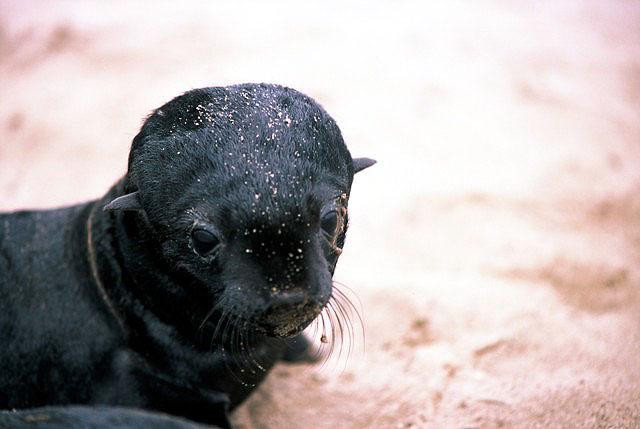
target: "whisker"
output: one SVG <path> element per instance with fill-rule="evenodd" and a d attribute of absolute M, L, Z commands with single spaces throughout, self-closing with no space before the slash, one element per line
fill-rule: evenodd
<path fill-rule="evenodd" d="M 249 333 L 249 340 L 250 342 L 255 344 L 257 342 L 256 337 L 256 331 L 254 330 L 250 330 Z M 263 372 L 266 372 L 267 370 L 263 364 L 260 360 L 256 358 L 255 361 L 258 369 Z"/>
<path fill-rule="evenodd" d="M 244 373 L 245 371 L 253 373 L 244 338 L 244 329 L 246 325 L 246 320 L 241 323 L 237 323 L 236 336 L 236 349 L 237 359 L 242 363 L 240 372 Z"/>
<path fill-rule="evenodd" d="M 358 302 L 359 312 L 364 312 L 363 307 L 364 309 L 362 302 L 356 292 L 351 288 L 345 284 L 341 282 L 334 280 L 332 280 L 333 283 L 335 288 L 336 285 L 349 291 L 350 293 L 356 300 Z M 351 302 L 349 297 L 341 290 L 337 288 L 338 293 L 339 293 L 344 297 Z"/>
<path fill-rule="evenodd" d="M 220 317 L 217 322 L 212 335 L 211 340 L 211 346 L 213 346 L 215 340 L 220 330 L 223 325 L 225 320 L 228 316 L 230 312 L 230 310 L 226 309 L 224 309 Z M 224 348 L 224 344 L 219 344 Z"/>
<path fill-rule="evenodd" d="M 355 344 L 355 336 L 353 328 L 353 324 L 351 319 L 350 312 L 346 309 L 344 305 L 341 301 L 341 298 L 334 297 L 336 307 L 342 316 L 345 321 L 346 326 L 348 335 L 348 339 L 349 343 L 347 357 L 349 357 L 352 351 Z"/>
<path fill-rule="evenodd" d="M 330 299 L 327 305 L 328 309 L 334 315 L 334 319 L 338 326 L 338 330 L 340 337 L 340 343 L 338 353 L 337 361 L 339 362 L 344 348 L 344 331 L 342 325 L 342 323 L 334 305 L 335 300 Z"/>
<path fill-rule="evenodd" d="M 223 352 L 226 353 L 228 348 L 227 345 L 227 334 L 232 323 L 232 320 L 230 316 L 231 312 L 231 310 L 227 311 L 227 316 L 223 325 L 223 329 L 221 335 L 222 335 L 221 340 L 221 344 Z"/>
<path fill-rule="evenodd" d="M 319 357 L 320 349 L 320 345 L 317 344 L 321 316 L 321 312 L 312 322 L 312 326 L 308 327 L 309 331 L 306 331 L 309 333 L 311 341 L 310 346 L 312 348 L 310 351 L 310 355 L 314 360 Z"/>
<path fill-rule="evenodd" d="M 319 352 L 318 356 L 326 355 L 321 366 L 322 367 L 327 360 L 328 356 L 325 352 L 325 347 L 326 349 L 328 341 L 327 334 L 327 328 L 326 326 L 328 323 L 325 318 L 326 314 L 326 307 L 324 307 L 320 315 L 321 317 L 321 328 L 320 344 L 318 352 Z"/>
<path fill-rule="evenodd" d="M 264 368 L 260 364 L 258 360 L 253 352 L 253 348 L 251 346 L 252 341 L 250 339 L 250 330 L 246 328 L 249 326 L 248 321 L 245 321 L 242 326 L 240 338 L 242 348 L 241 351 L 245 357 L 245 361 L 247 364 L 248 371 L 253 375 L 256 375 L 258 370 L 264 372 Z"/>
<path fill-rule="evenodd" d="M 236 380 L 242 384 L 244 384 L 242 380 L 236 375 L 234 371 L 231 367 L 232 364 L 237 364 L 234 357 L 232 348 L 233 344 L 232 340 L 227 346 L 227 335 L 229 334 L 229 330 L 233 323 L 234 322 L 231 317 L 228 317 L 232 311 L 229 308 L 222 333 L 221 344 L 223 354 L 223 358 L 225 365 L 225 367 L 229 372 Z"/>
<path fill-rule="evenodd" d="M 346 367 L 353 350 L 355 339 L 354 337 L 352 323 L 350 318 L 339 299 L 333 298 L 333 306 L 336 313 L 337 318 L 340 325 L 344 325 L 346 329 L 341 329 L 341 335 L 344 335 L 344 331 L 346 331 L 347 337 L 347 344 L 346 357 L 344 363 L 344 370 L 346 370 Z M 343 340 L 341 340 L 341 347 L 343 347 Z M 343 322 L 342 324 L 340 321 L 341 317 Z"/>
<path fill-rule="evenodd" d="M 211 309 L 204 318 L 200 325 L 199 326 L 196 332 L 199 333 L 205 325 L 207 321 L 213 314 L 216 311 L 217 307 L 218 306 L 213 306 Z"/>
<path fill-rule="evenodd" d="M 236 319 L 229 318 L 230 321 L 225 328 L 223 335 L 223 342 L 226 342 L 227 331 L 231 325 L 231 329 L 229 339 L 230 361 L 225 360 L 225 365 L 230 374 L 242 385 L 245 387 L 254 387 L 254 383 L 249 383 L 235 372 L 232 368 L 230 364 L 235 364 L 236 369 L 240 368 L 240 372 L 244 372 L 242 362 L 240 361 L 241 357 L 238 350 L 238 344 L 237 340 L 238 332 L 238 324 L 240 323 L 240 319 L 236 318 Z"/>
<path fill-rule="evenodd" d="M 366 337 L 364 323 L 361 313 L 351 300 L 338 286 L 343 287 L 349 290 L 356 298 L 356 299 L 362 309 L 362 303 L 354 292 L 350 288 L 343 284 L 338 282 L 334 282 L 334 287 L 331 289 L 337 293 L 336 297 L 340 296 L 339 300 L 341 305 L 345 311 L 345 314 L 349 316 L 355 314 L 358 324 L 360 328 L 360 332 L 362 336 L 363 353 L 364 353 L 366 344 Z"/>
<path fill-rule="evenodd" d="M 242 330 L 241 326 L 245 323 L 240 321 L 238 318 L 234 324 L 232 340 L 234 358 L 238 364 L 239 370 L 244 383 L 246 383 L 246 371 L 248 366 L 248 361 L 243 349 L 242 339 L 241 338 L 242 334 Z"/>
<path fill-rule="evenodd" d="M 328 309 L 328 307 L 324 307 L 327 309 L 326 313 L 331 334 L 329 344 L 329 350 L 320 368 L 324 368 L 325 364 L 329 361 L 330 357 L 333 355 L 335 343 L 335 326 L 333 321 L 332 314 Z M 326 338 L 324 339 L 327 340 L 326 335 L 322 335 Z"/>

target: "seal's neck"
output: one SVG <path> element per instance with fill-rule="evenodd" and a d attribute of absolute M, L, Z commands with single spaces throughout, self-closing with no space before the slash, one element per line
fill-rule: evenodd
<path fill-rule="evenodd" d="M 122 281 L 122 273 L 116 256 L 117 252 L 117 247 L 113 238 L 114 226 L 107 215 L 102 209 L 104 202 L 121 191 L 122 181 L 118 181 L 103 198 L 89 203 L 79 220 L 83 223 L 83 247 L 85 251 L 87 266 L 93 284 L 103 304 L 124 335 L 128 337 L 127 314 L 122 304 L 126 297 L 119 286 Z"/>
<path fill-rule="evenodd" d="M 86 222 L 87 238 L 87 252 L 89 256 L 89 267 L 96 286 L 108 309 L 124 332 L 145 332 L 150 335 L 159 330 L 172 331 L 192 345 L 200 345 L 203 350 L 210 350 L 218 314 L 210 314 L 213 304 L 207 290 L 187 273 L 175 268 L 171 262 L 165 260 L 145 218 L 144 212 L 124 211 L 106 212 L 101 209 L 115 198 L 125 194 L 126 179 L 122 179 L 113 186 L 103 198 L 93 203 Z"/>

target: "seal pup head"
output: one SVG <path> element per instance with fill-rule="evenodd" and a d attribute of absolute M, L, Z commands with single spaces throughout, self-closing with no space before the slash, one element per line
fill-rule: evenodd
<path fill-rule="evenodd" d="M 196 89 L 177 97 L 153 112 L 133 141 L 126 180 L 126 194 L 106 204 L 105 210 L 138 211 L 138 228 L 144 229 L 142 236 L 153 241 L 178 290 L 186 277 L 206 290 L 206 305 L 222 314 L 271 336 L 286 337 L 300 333 L 321 311 L 331 297 L 333 273 L 344 242 L 348 223 L 348 200 L 354 173 L 376 162 L 366 158 L 352 159 L 335 122 L 314 100 L 292 89 L 268 84 L 245 84 L 236 86 Z M 180 305 L 181 293 L 175 292 L 176 305 Z"/>

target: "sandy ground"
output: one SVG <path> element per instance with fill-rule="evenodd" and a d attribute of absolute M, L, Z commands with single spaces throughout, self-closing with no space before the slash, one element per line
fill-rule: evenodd
<path fill-rule="evenodd" d="M 640 427 L 640 3 L 636 1 L 424 2 L 263 2 L 195 3 L 1 2 L 0 11 L 0 209 L 59 206 L 100 196 L 125 170 L 129 144 L 145 115 L 153 108 L 189 88 L 253 81 L 283 83 L 318 99 L 336 119 L 354 155 L 378 158 L 380 164 L 356 177 L 350 207 L 352 228 L 335 278 L 353 289 L 361 301 L 366 334 L 357 336 L 348 360 L 336 353 L 324 366 L 280 365 L 234 416 L 240 428 L 435 427 Z"/>

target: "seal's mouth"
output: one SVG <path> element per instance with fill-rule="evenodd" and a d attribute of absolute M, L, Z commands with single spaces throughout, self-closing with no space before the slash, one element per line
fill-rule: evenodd
<path fill-rule="evenodd" d="M 300 306 L 283 310 L 277 307 L 267 309 L 256 321 L 256 327 L 267 335 L 275 337 L 285 338 L 294 336 L 302 332 L 321 312 L 323 307 L 320 303 L 310 302 Z"/>

